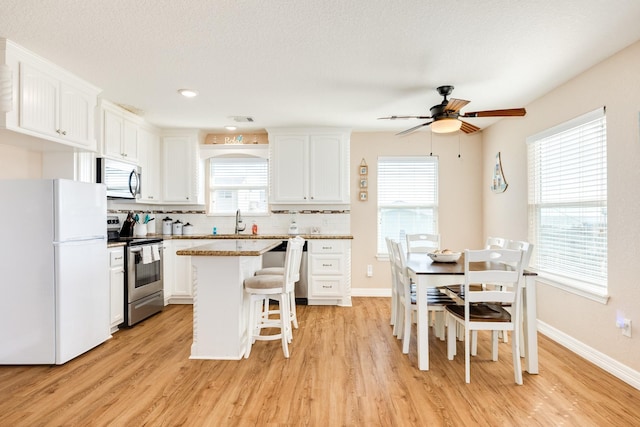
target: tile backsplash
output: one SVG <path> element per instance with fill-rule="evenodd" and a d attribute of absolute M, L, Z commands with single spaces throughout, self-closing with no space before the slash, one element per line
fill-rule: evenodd
<path fill-rule="evenodd" d="M 162 233 L 162 220 L 168 216 L 174 221 L 179 220 L 184 224 L 189 223 L 194 226 L 193 234 L 211 234 L 215 226 L 218 234 L 234 234 L 235 222 L 235 216 L 207 216 L 202 209 L 194 209 L 194 207 L 175 207 L 143 205 L 139 205 L 128 203 L 120 203 L 109 200 L 108 205 L 109 214 L 117 214 L 122 222 L 128 211 L 132 210 L 142 216 L 147 214 L 156 219 L 151 222 L 149 228 L 150 232 Z M 295 215 L 300 234 L 310 234 L 312 228 L 318 229 L 320 234 L 350 234 L 350 211 L 317 212 L 301 211 Z M 249 214 L 242 214 L 246 228 L 243 234 L 249 234 L 254 221 L 258 227 L 258 234 L 287 234 L 292 215 L 286 211 L 279 211 L 265 215 L 253 216 Z"/>

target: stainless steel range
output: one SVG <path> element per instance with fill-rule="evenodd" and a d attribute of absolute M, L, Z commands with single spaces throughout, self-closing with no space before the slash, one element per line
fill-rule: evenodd
<path fill-rule="evenodd" d="M 124 322 L 125 326 L 131 326 L 163 310 L 164 306 L 163 283 L 163 267 L 162 238 L 128 237 L 120 237 L 120 222 L 117 216 L 109 216 L 107 220 L 108 224 L 108 241 L 113 242 L 125 242 L 125 281 Z"/>

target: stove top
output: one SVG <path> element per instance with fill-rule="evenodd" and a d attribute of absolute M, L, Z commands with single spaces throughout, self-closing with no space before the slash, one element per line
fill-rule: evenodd
<path fill-rule="evenodd" d="M 146 237 L 137 236 L 133 237 L 124 237 L 112 238 L 108 239 L 108 242 L 113 243 L 125 243 L 129 246 L 134 246 L 146 244 L 150 244 L 159 243 L 163 241 L 163 239 L 158 237 Z"/>
<path fill-rule="evenodd" d="M 126 237 L 120 237 L 120 222 L 118 216 L 107 216 L 107 226 L 108 242 L 113 243 L 125 243 L 129 246 L 133 246 L 158 243 L 163 241 L 163 239 L 159 237 L 144 237 L 140 236 Z"/>

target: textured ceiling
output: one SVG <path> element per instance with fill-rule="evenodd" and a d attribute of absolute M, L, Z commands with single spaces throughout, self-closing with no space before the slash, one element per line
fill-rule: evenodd
<path fill-rule="evenodd" d="M 562 0 L 448 0 L 296 0 L 181 0 L 0 0 L 0 36 L 11 40 L 69 70 L 103 89 L 103 98 L 140 109 L 146 119 L 157 126 L 198 128 L 216 131 L 234 123 L 230 116 L 253 116 L 254 124 L 239 124 L 239 131 L 285 126 L 341 126 L 359 130 L 400 130 L 419 123 L 415 121 L 387 122 L 375 118 L 390 115 L 424 115 L 441 100 L 434 88 L 451 83 L 455 88 L 452 96 L 473 101 L 462 112 L 523 106 L 614 53 L 640 39 L 640 0 Z M 187 100 L 176 93 L 178 88 L 192 88 L 199 91 L 199 97 Z M 472 123 L 482 127 L 493 123 L 488 119 L 470 119 Z"/>

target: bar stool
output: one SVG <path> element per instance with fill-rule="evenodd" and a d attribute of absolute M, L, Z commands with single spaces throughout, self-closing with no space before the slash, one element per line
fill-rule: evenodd
<path fill-rule="evenodd" d="M 297 329 L 299 325 L 298 326 L 295 298 L 295 285 L 289 293 L 290 311 L 291 320 L 294 328 Z M 254 276 L 272 275 L 276 275 L 280 276 L 284 275 L 285 267 L 273 266 L 275 267 L 269 267 L 263 268 L 255 272 Z M 267 298 L 264 303 L 263 316 L 268 316 L 278 311 L 269 311 L 269 298 Z M 295 282 L 300 281 L 300 273 L 299 268 L 296 271 Z M 304 238 L 297 236 L 302 241 L 304 246 Z M 298 256 L 302 257 L 302 251 Z M 287 249 L 288 251 L 288 244 Z"/>
<path fill-rule="evenodd" d="M 288 343 L 292 340 L 291 322 L 292 324 L 290 294 L 294 287 L 296 279 L 299 275 L 300 264 L 302 255 L 303 238 L 298 236 L 289 240 L 285 257 L 284 275 L 259 275 L 245 279 L 244 284 L 245 291 L 249 298 L 249 317 L 247 327 L 247 345 L 245 353 L 245 358 L 249 357 L 253 343 L 257 340 L 281 340 L 284 355 L 287 359 L 289 355 Z M 275 300 L 279 302 L 278 318 L 273 318 L 269 316 L 268 304 L 268 300 Z M 261 330 L 268 328 L 279 328 L 281 333 L 270 335 L 261 335 Z"/>

